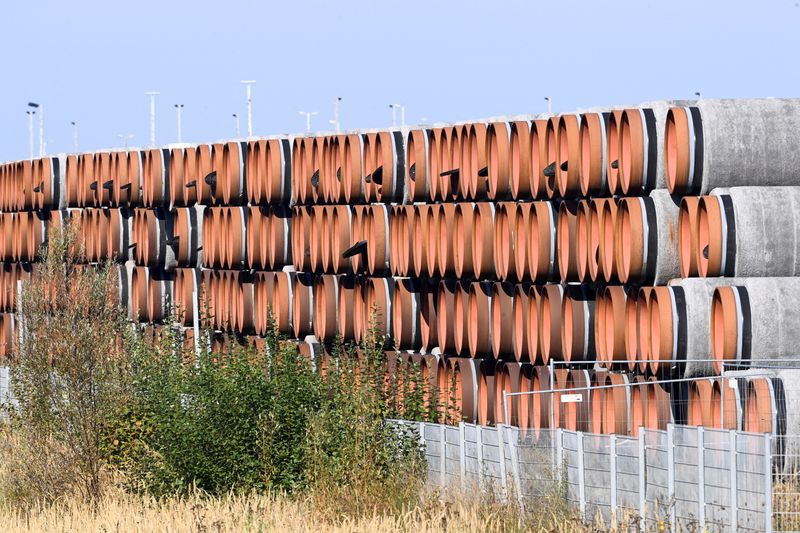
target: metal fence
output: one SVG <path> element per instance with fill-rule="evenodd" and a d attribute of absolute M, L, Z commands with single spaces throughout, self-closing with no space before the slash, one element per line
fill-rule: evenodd
<path fill-rule="evenodd" d="M 635 525 L 646 530 L 697 531 L 765 531 L 797 529 L 799 491 L 794 479 L 773 470 L 775 438 L 768 434 L 757 434 L 689 426 L 670 425 L 666 431 L 641 429 L 638 437 L 591 434 L 560 429 L 524 432 L 512 426 L 483 427 L 471 424 L 453 426 L 425 423 L 417 423 L 428 464 L 429 481 L 447 487 L 478 487 L 483 490 L 495 490 L 501 498 L 518 498 L 521 505 L 530 507 L 539 498 L 555 491 L 576 507 L 588 522 L 602 517 L 604 523 L 618 526 Z"/>

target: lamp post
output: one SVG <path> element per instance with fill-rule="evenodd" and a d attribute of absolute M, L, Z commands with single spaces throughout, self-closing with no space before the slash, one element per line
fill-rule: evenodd
<path fill-rule="evenodd" d="M 544 100 L 547 101 L 548 111 L 548 113 L 552 113 L 552 101 L 550 97 L 548 96 L 544 97 Z"/>
<path fill-rule="evenodd" d="M 312 112 L 299 111 L 299 114 L 306 117 L 306 132 L 309 133 L 311 132 L 311 116 L 319 114 L 316 111 Z"/>
<path fill-rule="evenodd" d="M 76 121 L 71 121 L 73 137 L 73 146 L 74 152 L 78 152 L 78 145 L 79 147 L 78 140 L 78 125 Z"/>
<path fill-rule="evenodd" d="M 184 104 L 173 104 L 176 110 L 177 118 L 177 141 L 179 144 L 182 143 L 182 128 L 181 117 L 182 109 L 184 108 Z"/>
<path fill-rule="evenodd" d="M 34 109 L 38 109 L 39 115 L 39 157 L 43 156 L 45 152 L 44 129 L 44 107 L 37 103 L 33 102 L 29 102 L 28 106 Z"/>
<path fill-rule="evenodd" d="M 252 114 L 252 102 L 251 89 L 252 85 L 257 82 L 254 80 L 243 80 L 240 82 L 246 86 L 247 108 L 248 137 L 251 137 L 253 135 Z"/>
<path fill-rule="evenodd" d="M 400 109 L 400 123 L 401 127 L 405 125 L 405 106 L 401 104 L 395 103 L 388 106 L 392 109 L 392 125 L 396 127 L 396 109 Z"/>
<path fill-rule="evenodd" d="M 339 113 L 340 105 L 341 100 L 342 102 L 342 97 L 336 97 L 334 104 L 334 119 L 330 120 L 329 123 L 333 124 L 336 133 L 340 133 L 340 111 Z"/>
<path fill-rule="evenodd" d="M 26 113 L 28 116 L 29 128 L 28 126 L 29 132 L 29 156 L 32 160 L 34 156 L 33 150 L 34 152 L 33 128 L 33 118 L 36 112 L 35 110 L 27 110 Z"/>
<path fill-rule="evenodd" d="M 231 115 L 235 120 L 235 130 L 236 138 L 240 138 L 240 122 L 239 115 L 235 113 Z"/>
<path fill-rule="evenodd" d="M 129 140 L 135 137 L 134 136 L 133 134 L 122 135 L 124 134 L 118 134 L 117 137 L 121 139 L 123 141 L 124 149 L 127 150 L 128 148 L 128 140 Z"/>
<path fill-rule="evenodd" d="M 154 91 L 153 91 L 143 93 L 150 98 L 150 143 L 151 147 L 156 147 L 156 118 L 155 97 L 161 93 Z"/>

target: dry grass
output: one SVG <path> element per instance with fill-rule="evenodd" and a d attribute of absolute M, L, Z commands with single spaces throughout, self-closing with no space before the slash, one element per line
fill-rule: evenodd
<path fill-rule="evenodd" d="M 368 532 L 411 531 L 415 533 L 456 531 L 460 533 L 494 531 L 552 531 L 568 533 L 587 530 L 570 517 L 557 516 L 545 507 L 538 511 L 540 518 L 522 520 L 512 508 L 465 497 L 446 503 L 432 495 L 425 503 L 406 513 L 394 516 L 371 516 L 354 519 L 347 518 L 331 519 L 316 511 L 313 500 L 292 500 L 287 498 L 256 495 L 219 498 L 196 497 L 159 501 L 120 494 L 115 497 L 103 497 L 96 509 L 77 500 L 61 501 L 45 507 L 36 507 L 25 513 L 13 507 L 0 506 L 0 521 L 3 531 L 14 532 L 67 531 L 134 531 L 205 532 L 250 531 Z"/>

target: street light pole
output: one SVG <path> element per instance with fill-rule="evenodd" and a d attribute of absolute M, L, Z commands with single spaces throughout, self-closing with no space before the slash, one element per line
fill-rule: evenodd
<path fill-rule="evenodd" d="M 394 104 L 390 104 L 390 108 L 392 108 L 392 125 L 396 127 L 396 109 L 400 109 L 400 123 L 401 127 L 405 125 L 405 106 L 401 104 L 396 103 Z"/>
<path fill-rule="evenodd" d="M 547 96 L 543 98 L 547 101 L 548 109 L 548 113 L 552 113 L 552 102 L 550 97 L 548 96 Z"/>
<path fill-rule="evenodd" d="M 150 97 L 150 143 L 151 147 L 156 147 L 156 118 L 155 97 L 161 93 L 155 91 L 145 92 L 144 94 Z"/>
<path fill-rule="evenodd" d="M 235 113 L 231 115 L 235 120 L 235 130 L 236 138 L 240 138 L 240 124 L 239 115 Z"/>
<path fill-rule="evenodd" d="M 76 153 L 77 153 L 79 148 L 77 147 L 79 146 L 78 141 L 78 126 L 77 122 L 73 121 L 71 123 L 73 130 L 73 148 Z"/>
<path fill-rule="evenodd" d="M 127 152 L 128 146 L 128 140 L 134 138 L 134 134 L 131 134 L 125 135 L 121 134 L 116 135 L 122 140 L 124 144 L 124 148 Z"/>
<path fill-rule="evenodd" d="M 36 112 L 31 110 L 27 110 L 26 113 L 28 115 L 29 123 L 29 156 L 32 160 L 34 156 L 34 149 L 33 126 L 33 117 Z"/>
<path fill-rule="evenodd" d="M 177 118 L 177 141 L 179 144 L 182 143 L 182 132 L 181 115 L 184 104 L 173 104 L 176 110 Z"/>
<path fill-rule="evenodd" d="M 248 137 L 252 137 L 253 133 L 252 116 L 252 107 L 251 86 L 257 82 L 254 80 L 243 80 L 240 82 L 246 86 L 247 106 L 248 130 Z"/>
<path fill-rule="evenodd" d="M 340 132 L 340 103 L 342 99 L 341 97 L 336 97 L 334 104 L 335 105 L 334 110 L 334 120 L 335 132 L 338 133 Z"/>
<path fill-rule="evenodd" d="M 306 117 L 306 132 L 309 133 L 311 132 L 311 116 L 319 114 L 316 111 L 312 112 L 299 111 L 299 114 Z"/>

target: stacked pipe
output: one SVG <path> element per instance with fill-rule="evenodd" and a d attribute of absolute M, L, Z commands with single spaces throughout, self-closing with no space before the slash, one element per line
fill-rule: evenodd
<path fill-rule="evenodd" d="M 636 435 L 640 426 L 664 428 L 669 421 L 776 431 L 772 420 L 784 395 L 780 378 L 752 374 L 727 389 L 719 377 L 723 368 L 756 368 L 761 360 L 793 358 L 796 312 L 787 304 L 762 312 L 769 301 L 791 301 L 799 262 L 793 243 L 800 227 L 800 170 L 796 131 L 800 121 L 800 100 L 648 101 L 640 105 L 416 128 L 222 142 L 191 146 L 68 155 L 0 165 L 0 253 L 7 272 L 23 272 L 53 228 L 69 219 L 78 224 L 87 262 L 117 261 L 122 301 L 133 319 L 158 325 L 168 318 L 194 343 L 194 325 L 202 321 L 216 331 L 210 345 L 216 350 L 266 335 L 271 321 L 324 371 L 336 362 L 329 356 L 335 338 L 357 343 L 374 333 L 390 354 L 386 378 L 399 380 L 404 368 L 414 366 L 432 388 L 425 398 L 456 418 L 483 423 L 511 423 L 528 430 L 556 427 Z M 5 297 L 2 311 L 13 312 L 13 297 Z M 0 275 L 3 294 L 15 283 Z"/>

